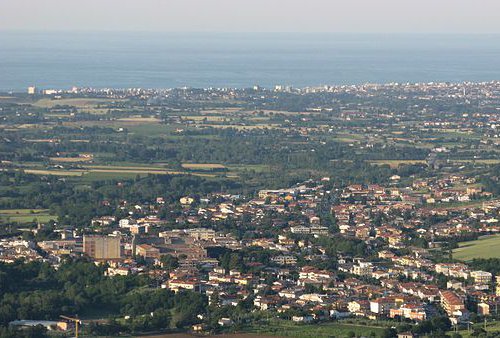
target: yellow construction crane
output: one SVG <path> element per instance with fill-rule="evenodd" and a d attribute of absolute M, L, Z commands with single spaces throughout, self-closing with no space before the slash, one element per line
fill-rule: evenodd
<path fill-rule="evenodd" d="M 79 336 L 79 330 L 80 319 L 78 318 L 74 318 L 62 315 L 60 315 L 60 317 L 67 320 L 72 321 L 75 323 L 75 337 L 78 338 Z"/>

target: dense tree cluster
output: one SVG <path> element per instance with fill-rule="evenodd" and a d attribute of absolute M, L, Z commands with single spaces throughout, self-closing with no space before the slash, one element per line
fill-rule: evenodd
<path fill-rule="evenodd" d="M 147 277 L 134 275 L 128 276 L 107 277 L 103 274 L 105 268 L 83 260 L 75 260 L 67 259 L 56 271 L 46 263 L 37 262 L 6 264 L 0 264 L 0 325 L 6 326 L 12 320 L 20 319 L 55 320 L 61 315 L 88 315 L 94 313 L 129 316 L 129 322 L 120 326 L 120 330 L 138 331 L 174 327 L 182 327 L 197 322 L 196 315 L 204 312 L 207 302 L 204 296 L 188 291 L 175 294 L 169 290 L 148 288 L 150 282 Z"/>

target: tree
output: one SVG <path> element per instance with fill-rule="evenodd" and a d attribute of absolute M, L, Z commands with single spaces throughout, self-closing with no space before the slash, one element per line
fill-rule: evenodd
<path fill-rule="evenodd" d="M 162 267 L 168 271 L 171 271 L 179 267 L 179 259 L 176 257 L 166 254 L 168 255 L 163 255 L 160 259 L 160 260 Z"/>
<path fill-rule="evenodd" d="M 156 329 L 160 329 L 167 328 L 170 326 L 170 322 L 171 318 L 169 310 L 163 309 L 159 309 L 153 312 L 153 314 L 151 322 L 151 326 Z"/>
<path fill-rule="evenodd" d="M 393 338 L 397 337 L 397 331 L 395 329 L 391 328 L 386 328 L 381 335 L 382 338 Z"/>
<path fill-rule="evenodd" d="M 440 316 L 442 317 L 436 317 L 431 320 L 432 325 L 434 329 L 440 331 L 445 332 L 451 329 L 451 322 L 448 317 L 444 316 Z"/>

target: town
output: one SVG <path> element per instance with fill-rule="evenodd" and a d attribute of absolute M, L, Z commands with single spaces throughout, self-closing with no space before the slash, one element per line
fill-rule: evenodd
<path fill-rule="evenodd" d="M 476 187 L 474 178 L 451 176 L 436 180 L 420 180 L 407 187 L 356 184 L 333 190 L 328 177 L 316 181 L 310 180 L 286 189 L 274 190 L 261 190 L 256 198 L 227 194 L 212 194 L 198 198 L 186 196 L 177 201 L 180 208 L 172 217 L 161 218 L 157 215 L 166 203 L 162 197 L 141 205 L 130 205 L 125 199 L 115 206 L 129 216 L 124 218 L 107 215 L 94 218 L 83 236 L 74 228 L 57 229 L 58 239 L 36 242 L 8 237 L 1 241 L 0 262 L 11 263 L 21 259 L 25 261 L 42 260 L 56 267 L 69 256 L 87 256 L 96 264 L 106 264 L 106 276 L 126 276 L 132 274 L 145 274 L 157 281 L 158 287 L 177 292 L 188 290 L 207 295 L 210 304 L 222 307 L 237 306 L 240 302 L 251 301 L 251 306 L 272 316 L 303 323 L 349 318 L 392 319 L 420 322 L 444 312 L 454 327 L 470 323 L 472 311 L 475 318 L 496 315 L 500 298 L 500 277 L 451 259 L 440 263 L 451 251 L 449 239 L 464 236 L 494 234 L 500 231 L 499 215 L 500 202 Z M 455 208 L 433 208 L 427 206 L 472 200 L 483 201 L 467 207 Z M 239 319 L 229 316 L 218 319 L 218 325 L 226 328 Z M 237 232 L 247 227 L 255 229 L 240 240 Z M 191 329 L 202 332 L 205 328 L 202 320 Z M 41 225 L 33 230 L 34 234 L 43 229 Z M 232 231 L 224 230 L 230 222 Z"/>
<path fill-rule="evenodd" d="M 256 0 L 164 1 L 160 0 L 0 1 L 0 338 L 203 338 L 500 338 L 500 36 L 500 1 L 434 0 L 405 1 L 389 0 Z"/>
<path fill-rule="evenodd" d="M 296 89 L 289 87 L 236 89 L 102 90 L 98 89 L 42 90 L 30 86 L 28 93 L 5 93 L 0 102 L 1 158 L 0 220 L 2 224 L 0 247 L 2 298 L 0 318 L 1 325 L 41 327 L 61 334 L 75 330 L 73 321 L 60 318 L 81 318 L 81 328 L 95 335 L 137 334 L 154 332 L 233 333 L 292 335 L 315 322 L 319 336 L 380 337 L 465 337 L 495 332 L 500 300 L 500 199 L 498 145 L 500 82 L 365 85 Z M 52 299 L 37 295 L 33 285 L 53 291 Z"/>

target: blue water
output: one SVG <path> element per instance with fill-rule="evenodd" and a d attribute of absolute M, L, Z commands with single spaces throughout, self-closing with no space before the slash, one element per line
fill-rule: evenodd
<path fill-rule="evenodd" d="M 299 87 L 322 85 L 371 83 L 448 81 L 452 82 L 500 80 L 500 35 L 393 35 L 258 33 L 253 34 L 137 33 L 60 33 L 0 32 L 0 90 L 25 90 L 28 85 L 35 85 L 42 88 L 68 88 L 72 86 L 165 88 L 186 86 L 195 87 L 248 87 L 256 84 L 267 87 L 281 84 Z"/>

